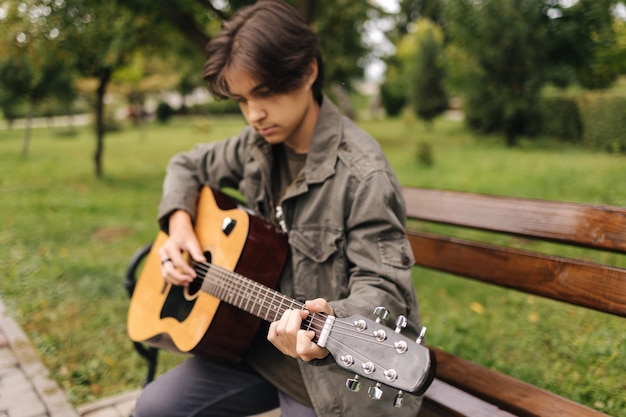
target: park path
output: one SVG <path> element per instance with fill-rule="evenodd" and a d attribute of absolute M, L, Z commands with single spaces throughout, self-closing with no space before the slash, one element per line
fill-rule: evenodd
<path fill-rule="evenodd" d="M 49 377 L 49 372 L 43 364 L 27 336 L 17 323 L 9 314 L 0 297 L 0 417 L 129 417 L 134 407 L 134 403 L 140 391 L 134 390 L 109 397 L 76 408 L 71 405 L 58 383 Z M 279 417 L 279 410 L 274 410 L 256 417 Z"/>

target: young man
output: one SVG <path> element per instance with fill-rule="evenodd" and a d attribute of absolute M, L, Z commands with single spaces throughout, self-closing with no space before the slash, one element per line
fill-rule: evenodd
<path fill-rule="evenodd" d="M 313 332 L 299 329 L 309 312 L 322 312 L 344 318 L 358 313 L 370 317 L 375 306 L 386 306 L 393 318 L 403 314 L 409 322 L 404 334 L 415 339 L 419 322 L 418 307 L 411 277 L 412 253 L 404 231 L 405 209 L 400 186 L 376 141 L 343 116 L 322 92 L 323 67 L 318 38 L 290 7 L 279 0 L 264 0 L 240 10 L 208 46 L 204 74 L 213 96 L 236 99 L 248 124 L 239 135 L 220 142 L 201 145 L 172 159 L 168 167 L 159 214 L 160 225 L 170 236 L 160 251 L 164 280 L 175 285 L 188 285 L 196 274 L 181 254 L 185 253 L 198 262 L 206 261 L 193 229 L 200 186 L 233 187 L 241 192 L 251 209 L 287 232 L 291 252 L 280 282 L 279 292 L 304 302 L 308 311 L 288 310 L 256 339 L 241 364 L 225 364 L 194 356 L 148 385 L 136 404 L 135 417 L 182 416 L 248 416 L 280 406 L 284 417 L 331 416 L 416 416 L 421 399 L 407 394 L 403 408 L 393 408 L 392 401 L 370 401 L 366 392 L 352 393 L 344 385 L 350 375 L 335 365 L 327 350 L 312 342 Z"/>

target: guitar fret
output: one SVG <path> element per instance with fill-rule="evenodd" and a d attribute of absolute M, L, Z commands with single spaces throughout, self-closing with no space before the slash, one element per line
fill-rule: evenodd
<path fill-rule="evenodd" d="M 266 321 L 271 311 L 271 307 L 276 295 L 274 291 L 266 288 L 265 290 L 266 294 L 266 301 L 264 304 Z M 271 294 L 271 299 L 270 297 Z"/>
<path fill-rule="evenodd" d="M 256 294 L 255 301 L 256 299 L 257 314 L 256 312 L 257 317 L 259 316 L 262 303 L 262 295 L 259 288 L 255 285 Z"/>
<path fill-rule="evenodd" d="M 248 311 L 251 295 L 249 282 L 248 284 L 247 282 L 245 286 L 246 288 L 246 302 L 245 307 L 241 308 L 245 311 Z"/>
<path fill-rule="evenodd" d="M 280 304 L 276 306 L 275 304 L 274 309 L 274 321 L 276 321 L 280 313 L 281 315 L 282 311 L 282 304 L 284 299 L 285 298 L 281 296 L 280 299 Z"/>
<path fill-rule="evenodd" d="M 217 297 L 221 300 L 237 307 L 267 321 L 272 322 L 278 320 L 287 310 L 306 309 L 304 304 L 281 293 L 231 271 L 226 270 L 218 266 L 209 264 L 202 289 Z M 323 325 L 326 320 L 325 315 L 321 314 L 322 318 L 318 318 L 321 313 L 311 313 L 302 323 L 301 327 L 306 330 L 310 330 L 316 332 L 313 341 L 317 342 L 323 330 Z"/>
<path fill-rule="evenodd" d="M 276 321 L 289 309 L 306 309 L 304 304 L 243 276 L 213 264 L 202 264 L 207 270 L 203 279 L 202 289 L 223 301 L 239 308 L 269 322 Z M 315 315 L 310 315 L 303 323 L 303 328 L 316 331 L 314 323 Z"/>
<path fill-rule="evenodd" d="M 305 321 L 306 323 L 307 321 L 306 331 L 311 330 L 311 325 L 315 317 L 315 313 L 314 313 L 308 317 Z"/>

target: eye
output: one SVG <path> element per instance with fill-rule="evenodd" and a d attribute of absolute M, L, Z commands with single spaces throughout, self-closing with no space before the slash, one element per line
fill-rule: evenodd
<path fill-rule="evenodd" d="M 254 96 L 258 97 L 259 98 L 268 98 L 274 95 L 275 91 L 271 88 L 268 86 L 260 86 L 254 90 Z"/>
<path fill-rule="evenodd" d="M 274 91 L 269 88 L 267 88 L 258 92 L 259 97 L 267 98 L 272 96 L 274 93 Z"/>

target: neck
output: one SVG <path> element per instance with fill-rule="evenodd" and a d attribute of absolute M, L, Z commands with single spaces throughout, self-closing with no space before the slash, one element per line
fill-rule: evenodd
<path fill-rule="evenodd" d="M 308 108 L 304 115 L 299 128 L 293 135 L 293 136 L 284 142 L 284 144 L 297 153 L 306 153 L 308 152 L 320 111 L 320 105 L 311 95 Z"/>

